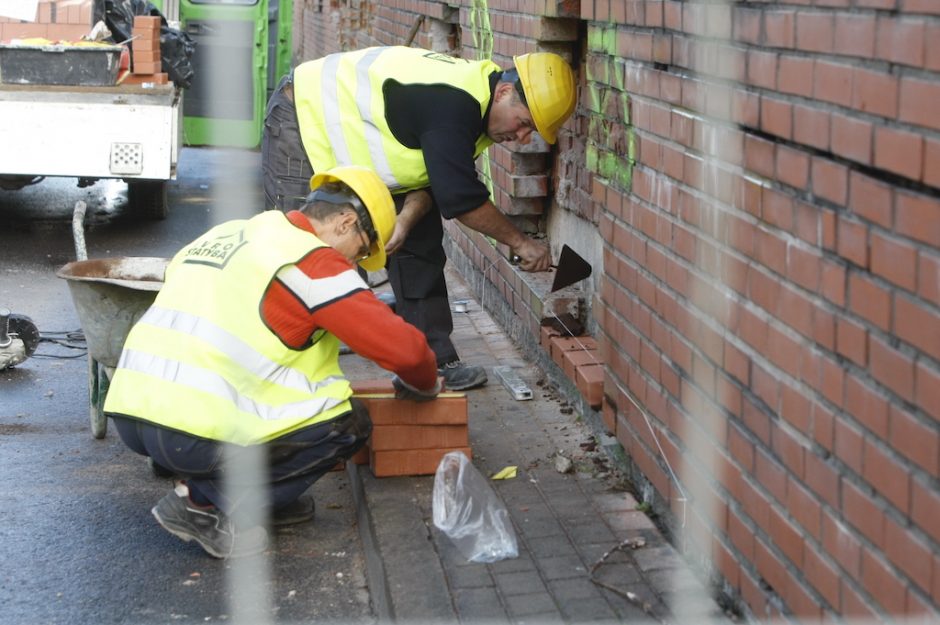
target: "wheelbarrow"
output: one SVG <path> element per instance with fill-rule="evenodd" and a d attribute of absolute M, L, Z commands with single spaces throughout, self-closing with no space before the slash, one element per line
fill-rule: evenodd
<path fill-rule="evenodd" d="M 67 281 L 85 338 L 88 351 L 88 370 L 91 430 L 94 437 L 100 439 L 106 435 L 107 421 L 103 409 L 110 380 L 117 365 L 124 343 L 131 328 L 153 302 L 162 285 L 168 259 L 149 257 L 119 257 L 76 261 L 66 264 L 55 274 Z"/>

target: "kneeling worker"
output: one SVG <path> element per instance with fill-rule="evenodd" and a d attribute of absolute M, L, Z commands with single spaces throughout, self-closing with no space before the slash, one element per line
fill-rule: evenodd
<path fill-rule="evenodd" d="M 339 341 L 393 373 L 400 398 L 432 399 L 440 390 L 435 357 L 422 333 L 398 317 L 372 293 L 356 271 L 354 262 L 371 271 L 385 265 L 385 245 L 394 228 L 395 210 L 391 196 L 379 177 L 370 170 L 346 165 L 313 176 L 310 193 L 303 207 L 285 214 L 274 210 L 218 225 L 177 253 L 167 268 L 165 282 L 153 305 L 130 331 L 104 405 L 125 444 L 162 467 L 186 478 L 154 506 L 152 513 L 167 531 L 187 541 L 196 540 L 210 555 L 221 558 L 260 552 L 268 545 L 263 510 L 239 510 L 250 483 L 266 486 L 275 526 L 308 520 L 313 516 L 313 499 L 299 497 L 321 476 L 362 447 L 371 432 L 371 420 L 363 405 L 352 397 L 351 386 L 338 365 Z M 267 473 L 241 482 L 227 468 L 258 446 L 265 453 Z"/>

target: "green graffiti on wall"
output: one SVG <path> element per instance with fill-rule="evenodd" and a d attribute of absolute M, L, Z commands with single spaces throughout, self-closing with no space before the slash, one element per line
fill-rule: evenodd
<path fill-rule="evenodd" d="M 632 175 L 636 160 L 636 132 L 631 123 L 631 99 L 626 90 L 625 65 L 617 55 L 617 26 L 600 22 L 590 22 L 587 32 L 589 56 L 587 65 L 587 86 L 584 107 L 589 113 L 589 133 L 585 154 L 585 165 L 588 170 L 629 192 L 632 185 Z M 616 134 L 616 141 L 610 138 Z M 623 134 L 618 133 L 622 126 Z"/>

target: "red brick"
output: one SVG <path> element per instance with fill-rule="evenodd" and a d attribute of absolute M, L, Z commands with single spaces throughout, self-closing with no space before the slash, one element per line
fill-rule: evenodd
<path fill-rule="evenodd" d="M 902 9 L 907 13 L 923 13 L 935 15 L 940 15 L 940 6 L 938 6 L 934 0 L 903 0 Z"/>
<path fill-rule="evenodd" d="M 796 47 L 801 50 L 826 53 L 832 52 L 834 44 L 834 19 L 831 13 L 801 11 L 796 14 Z"/>
<path fill-rule="evenodd" d="M 883 561 L 873 553 L 862 551 L 862 585 L 883 608 L 889 614 L 902 614 L 905 606 L 905 585 L 896 575 L 891 572 Z"/>
<path fill-rule="evenodd" d="M 800 578 L 794 577 L 792 573 L 788 578 L 784 594 L 787 605 L 801 622 L 820 622 L 823 613 L 822 607 L 818 602 L 814 595 L 809 593 Z"/>
<path fill-rule="evenodd" d="M 601 406 L 603 391 L 604 373 L 604 369 L 603 365 L 597 364 L 588 364 L 590 365 L 579 366 L 576 371 L 576 380 L 577 386 L 582 395 L 590 406 L 596 409 Z"/>
<path fill-rule="evenodd" d="M 891 186 L 854 171 L 850 174 L 850 191 L 849 204 L 852 211 L 863 218 L 878 224 L 886 228 L 892 228 L 893 201 L 892 203 L 893 192 Z"/>
<path fill-rule="evenodd" d="M 909 77 L 905 77 L 901 82 L 900 97 L 900 109 L 899 120 L 933 129 L 940 129 L 940 117 L 932 104 L 940 99 L 940 83 L 924 81 Z"/>
<path fill-rule="evenodd" d="M 846 268 L 840 263 L 832 262 L 827 260 L 822 263 L 820 281 L 820 294 L 831 302 L 841 307 L 845 305 L 846 285 Z"/>
<path fill-rule="evenodd" d="M 468 446 L 468 425 L 374 425 L 370 441 L 370 446 L 373 451 L 450 448 L 463 447 Z"/>
<path fill-rule="evenodd" d="M 873 57 L 875 52 L 875 31 L 876 21 L 873 14 L 858 14 L 838 13 L 835 17 L 835 50 L 838 54 L 868 58 Z"/>
<path fill-rule="evenodd" d="M 873 377 L 902 398 L 913 402 L 914 376 L 913 362 L 910 357 L 894 349 L 875 336 L 869 335 L 869 346 L 870 370 Z"/>
<path fill-rule="evenodd" d="M 890 294 L 882 287 L 861 274 L 852 271 L 849 275 L 849 307 L 851 311 L 886 331 L 890 330 L 891 309 Z"/>
<path fill-rule="evenodd" d="M 927 24 L 925 37 L 926 41 L 926 51 L 925 68 L 931 70 L 940 70 L 940 24 Z"/>
<path fill-rule="evenodd" d="M 795 44 L 795 18 L 796 12 L 792 10 L 765 10 L 763 15 L 764 23 L 764 42 L 766 46 L 776 48 L 793 48 Z"/>
<path fill-rule="evenodd" d="M 838 219 L 837 242 L 837 249 L 840 256 L 863 268 L 868 267 L 868 229 L 863 223 L 852 221 L 841 216 Z"/>
<path fill-rule="evenodd" d="M 915 390 L 916 404 L 936 419 L 940 420 L 940 375 L 934 370 L 928 367 L 926 363 L 922 361 L 918 363 L 915 375 Z"/>
<path fill-rule="evenodd" d="M 877 232 L 872 232 L 871 239 L 871 268 L 873 273 L 911 292 L 916 292 L 916 284 L 917 252 L 914 247 L 901 240 L 884 236 Z"/>
<path fill-rule="evenodd" d="M 866 439 L 864 446 L 864 478 L 886 499 L 893 503 L 903 514 L 907 515 L 909 510 L 910 494 L 910 476 L 907 467 L 895 458 L 879 445 L 874 443 L 872 439 Z"/>
<path fill-rule="evenodd" d="M 940 316 L 933 312 L 920 302 L 908 298 L 898 293 L 894 299 L 894 326 L 896 335 L 922 352 L 929 354 L 935 359 L 940 360 Z"/>
<path fill-rule="evenodd" d="M 905 410 L 892 406 L 891 413 L 891 428 L 890 443 L 895 450 L 921 467 L 934 477 L 940 476 L 940 436 L 925 422 L 914 417 Z"/>
<path fill-rule="evenodd" d="M 778 180 L 784 183 L 802 190 L 806 188 L 809 176 L 809 157 L 805 152 L 796 150 L 782 145 L 777 147 L 777 159 L 776 164 Z"/>
<path fill-rule="evenodd" d="M 770 525 L 769 534 L 775 546 L 780 549 L 790 561 L 800 567 L 803 561 L 803 537 L 797 527 L 774 508 L 770 509 Z"/>
<path fill-rule="evenodd" d="M 914 523 L 935 541 L 940 542 L 940 524 L 936 522 L 940 515 L 940 492 L 930 485 L 923 483 L 919 478 L 912 478 L 911 518 Z"/>
<path fill-rule="evenodd" d="M 867 333 L 864 327 L 847 317 L 839 317 L 836 321 L 836 349 L 838 353 L 863 367 L 867 366 Z"/>
<path fill-rule="evenodd" d="M 883 15 L 878 18 L 877 24 L 876 53 L 877 57 L 886 61 L 918 67 L 922 67 L 925 62 L 925 20 L 917 19 L 905 19 L 898 16 L 889 16 Z"/>
<path fill-rule="evenodd" d="M 747 134 L 744 143 L 744 153 L 745 167 L 767 178 L 773 178 L 775 170 L 775 144 L 768 140 Z"/>
<path fill-rule="evenodd" d="M 940 201 L 928 196 L 900 191 L 896 195 L 896 219 L 895 228 L 898 233 L 940 248 Z"/>
<path fill-rule="evenodd" d="M 922 180 L 924 183 L 934 187 L 940 187 L 940 141 L 925 136 L 924 169 Z"/>
<path fill-rule="evenodd" d="M 892 119 L 897 116 L 898 108 L 898 79 L 890 74 L 857 68 L 853 82 L 853 107 L 859 110 Z"/>
<path fill-rule="evenodd" d="M 818 148 L 822 150 L 828 150 L 830 143 L 830 113 L 824 110 L 795 103 L 793 107 L 793 139 L 798 143 Z"/>
<path fill-rule="evenodd" d="M 874 543 L 877 548 L 884 548 L 884 535 L 885 515 L 883 510 L 868 491 L 859 488 L 844 479 L 842 485 L 842 509 L 844 518 L 855 527 L 866 537 Z"/>
<path fill-rule="evenodd" d="M 597 350 L 597 343 L 591 336 L 581 336 L 579 337 L 555 337 L 551 339 L 551 349 L 552 359 L 561 366 L 564 352 L 579 350 Z"/>
<path fill-rule="evenodd" d="M 394 395 L 385 393 L 365 393 L 356 395 L 365 403 L 374 425 L 465 425 L 468 419 L 467 398 L 464 393 L 444 392 L 432 401 L 422 402 L 395 399 Z"/>
<path fill-rule="evenodd" d="M 391 378 L 375 378 L 377 379 L 355 380 L 350 380 L 350 384 L 354 395 L 389 394 L 394 394 L 395 390 Z"/>
<path fill-rule="evenodd" d="M 550 352 L 551 348 L 551 339 L 561 335 L 560 331 L 551 326 L 544 325 L 540 327 L 540 344 L 543 350 Z"/>
<path fill-rule="evenodd" d="M 868 600 L 858 593 L 848 580 L 843 579 L 841 588 L 842 600 L 842 614 L 847 617 L 853 622 L 876 622 L 881 619 L 880 615 L 870 603 Z M 874 0 L 864 0 L 871 3 Z"/>
<path fill-rule="evenodd" d="M 940 257 L 932 256 L 929 252 L 920 251 L 918 261 L 918 294 L 924 299 L 931 302 L 940 307 Z"/>
<path fill-rule="evenodd" d="M 833 113 L 831 117 L 831 132 L 830 141 L 833 153 L 866 165 L 871 163 L 872 151 L 873 125 L 868 121 L 847 116 L 841 113 Z"/>
<path fill-rule="evenodd" d="M 847 65 L 817 60 L 814 70 L 814 96 L 823 101 L 844 106 L 851 106 L 853 89 L 852 85 L 854 74 L 854 67 Z"/>
<path fill-rule="evenodd" d="M 354 454 L 349 458 L 348 462 L 358 465 L 368 464 L 370 460 L 370 450 L 368 444 L 361 448 Z"/>
<path fill-rule="evenodd" d="M 380 477 L 419 475 L 434 475 L 444 455 L 452 451 L 461 451 L 469 458 L 473 456 L 470 447 L 461 448 L 376 451 L 372 451 L 370 457 L 370 466 L 375 476 Z"/>
<path fill-rule="evenodd" d="M 834 424 L 834 453 L 839 459 L 854 471 L 860 473 L 863 465 L 863 431 L 854 424 L 846 421 L 837 420 Z"/>
<path fill-rule="evenodd" d="M 814 194 L 821 198 L 842 206 L 846 203 L 848 192 L 848 169 L 843 165 L 821 157 L 812 157 L 812 176 L 813 180 L 812 187 Z"/>
<path fill-rule="evenodd" d="M 804 572 L 808 580 L 815 590 L 820 593 L 828 603 L 831 609 L 838 610 L 840 603 L 840 574 L 837 569 L 821 556 L 818 550 L 811 548 L 806 548 L 804 554 Z"/>
<path fill-rule="evenodd" d="M 921 135 L 886 127 L 875 127 L 874 163 L 877 167 L 913 180 L 919 180 L 922 174 L 924 143 Z"/>
<path fill-rule="evenodd" d="M 602 361 L 598 350 L 579 350 L 565 351 L 563 355 L 563 369 L 565 374 L 570 380 L 575 381 L 577 369 L 585 365 L 600 365 Z"/>
<path fill-rule="evenodd" d="M 765 52 L 758 50 L 750 50 L 747 55 L 747 71 L 746 69 L 748 83 L 754 86 L 772 90 L 776 88 L 777 70 L 777 54 L 770 52 Z"/>

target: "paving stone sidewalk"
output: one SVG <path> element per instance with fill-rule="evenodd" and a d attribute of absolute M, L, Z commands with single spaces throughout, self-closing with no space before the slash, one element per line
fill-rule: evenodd
<path fill-rule="evenodd" d="M 511 465 L 519 467 L 515 479 L 489 481 L 506 506 L 515 528 L 520 556 L 490 564 L 468 562 L 432 521 L 433 476 L 375 479 L 367 467 L 347 466 L 357 506 L 360 530 L 366 548 L 369 585 L 378 619 L 404 622 L 573 623 L 607 621 L 641 623 L 726 621 L 719 606 L 626 490 L 574 410 L 546 381 L 540 369 L 523 359 L 518 350 L 473 297 L 457 273 L 448 272 L 451 301 L 468 300 L 468 312 L 454 314 L 454 339 L 463 360 L 485 366 L 491 379 L 485 387 L 468 392 L 473 464 L 486 478 Z M 491 372 L 498 365 L 512 366 L 533 391 L 533 400 L 516 401 Z M 341 364 L 352 377 L 381 377 L 381 370 L 355 356 L 344 356 Z M 575 462 L 571 473 L 559 473 L 555 463 L 558 452 Z"/>

